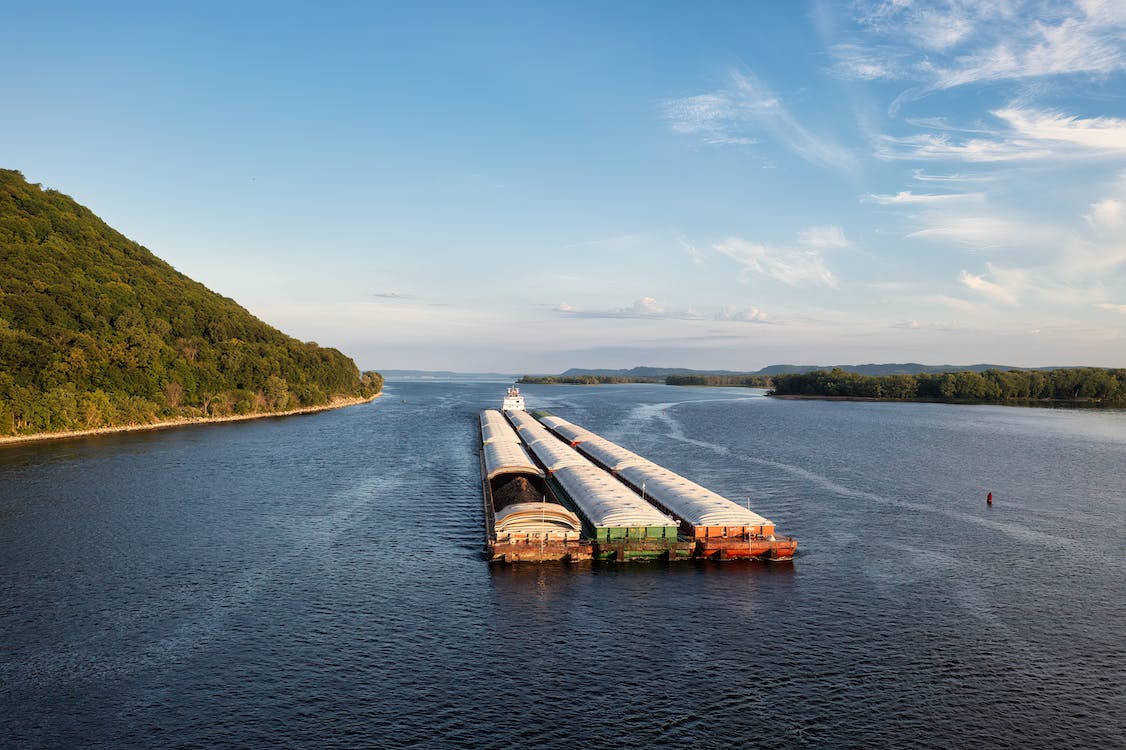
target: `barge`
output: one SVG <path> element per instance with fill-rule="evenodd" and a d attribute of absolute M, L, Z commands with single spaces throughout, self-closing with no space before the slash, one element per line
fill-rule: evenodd
<path fill-rule="evenodd" d="M 582 524 L 578 516 L 558 502 L 552 488 L 547 484 L 545 473 L 527 453 L 515 431 L 498 411 L 483 411 L 481 415 L 481 462 L 482 490 L 486 523 L 486 546 L 490 561 L 505 562 L 536 561 L 578 561 L 591 559 L 591 544 L 582 538 Z"/>
<path fill-rule="evenodd" d="M 495 562 L 599 560 L 604 562 L 755 559 L 774 561 L 791 560 L 797 548 L 797 540 L 776 534 L 774 523 L 722 496 L 581 427 L 546 412 L 526 413 L 520 393 L 510 388 L 502 409 L 481 411 L 481 464 L 488 558 Z"/>
<path fill-rule="evenodd" d="M 714 560 L 755 559 L 783 561 L 792 559 L 798 544 L 795 538 L 776 534 L 774 522 L 678 474 L 587 430 L 556 416 L 541 412 L 535 416 L 551 431 L 597 465 L 614 476 L 645 500 L 678 521 L 681 533 L 695 542 L 695 557 Z"/>

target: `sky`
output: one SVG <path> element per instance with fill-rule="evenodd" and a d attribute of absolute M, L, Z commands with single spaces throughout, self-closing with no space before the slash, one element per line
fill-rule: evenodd
<path fill-rule="evenodd" d="M 766 2 L 288 2 L 106 2 L 11 3 L 4 11 L 6 75 L 0 130 L 0 166 L 69 195 L 173 266 L 293 336 L 343 350 L 363 368 L 526 373 L 649 365 L 749 371 L 771 364 L 924 363 L 1126 367 L 1126 0 Z"/>

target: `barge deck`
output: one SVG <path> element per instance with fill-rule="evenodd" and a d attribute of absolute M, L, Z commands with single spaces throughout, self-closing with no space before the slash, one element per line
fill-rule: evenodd
<path fill-rule="evenodd" d="M 797 539 L 775 533 L 775 524 L 750 510 L 608 440 L 547 412 L 526 413 L 510 392 L 503 410 L 481 411 L 481 470 L 488 560 L 495 562 L 612 562 L 710 560 L 790 561 L 797 550 Z"/>

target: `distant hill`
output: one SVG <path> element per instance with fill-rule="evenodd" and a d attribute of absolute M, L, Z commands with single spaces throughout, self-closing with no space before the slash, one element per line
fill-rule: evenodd
<path fill-rule="evenodd" d="M 361 374 L 353 361 L 337 350 L 301 342 L 255 318 L 244 308 L 175 270 L 145 248 L 123 236 L 66 195 L 28 183 L 18 171 L 0 170 L 0 435 L 139 424 L 186 416 L 218 416 L 276 411 L 327 403 L 332 397 L 374 395 L 382 385 L 378 372 Z"/>
<path fill-rule="evenodd" d="M 561 377 L 574 377 L 599 376 L 629 378 L 663 379 L 671 375 L 709 374 L 735 375 L 744 373 L 721 370 L 697 370 L 686 368 L 668 368 L 640 366 L 627 369 L 593 369 L 571 368 L 560 374 Z"/>
<path fill-rule="evenodd" d="M 756 375 L 802 374 L 818 370 L 838 369 L 859 374 L 872 375 L 915 374 L 971 371 L 982 372 L 991 369 L 1006 370 L 1016 370 L 1020 368 L 999 365 L 979 364 L 965 366 L 943 365 L 926 365 L 915 363 L 889 364 L 833 365 L 826 366 L 781 364 L 768 366 L 755 371 L 708 370 L 681 368 L 637 367 L 626 369 L 589 369 L 573 368 L 562 373 L 561 377 L 603 376 L 608 377 L 661 379 L 676 375 L 720 375 L 725 376 Z"/>
<path fill-rule="evenodd" d="M 514 374 L 496 373 L 462 373 L 451 371 L 438 371 L 402 369 L 400 370 L 382 370 L 382 375 L 387 379 L 447 379 L 470 380 L 515 380 L 518 376 Z"/>

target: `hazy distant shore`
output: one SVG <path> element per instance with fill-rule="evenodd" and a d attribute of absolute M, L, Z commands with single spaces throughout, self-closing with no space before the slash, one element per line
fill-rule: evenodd
<path fill-rule="evenodd" d="M 380 397 L 382 392 L 371 397 L 335 398 L 326 404 L 276 412 L 264 412 L 216 417 L 201 417 L 179 418 L 151 423 L 110 426 L 83 430 L 35 433 L 23 435 L 0 436 L 0 446 L 11 444 L 46 441 L 118 433 L 167 429 L 189 426 L 280 417 L 312 413 L 368 403 Z"/>

